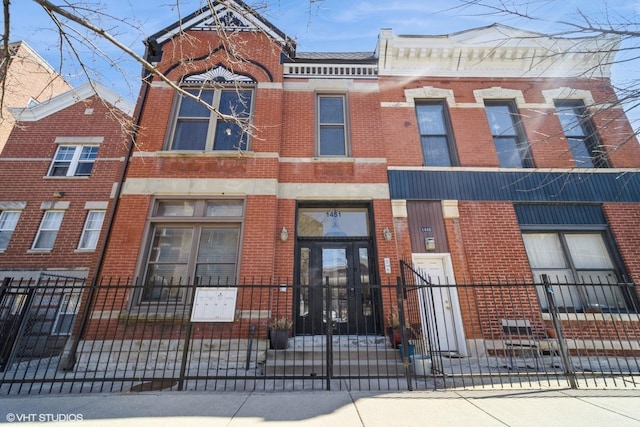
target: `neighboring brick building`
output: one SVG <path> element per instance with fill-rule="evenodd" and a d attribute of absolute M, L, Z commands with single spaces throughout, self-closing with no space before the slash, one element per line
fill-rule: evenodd
<path fill-rule="evenodd" d="M 503 282 L 618 283 L 639 275 L 637 237 L 640 196 L 640 148 L 609 81 L 610 65 L 618 40 L 604 36 L 578 40 L 546 38 L 538 34 L 496 25 L 440 37 L 398 36 L 386 30 L 381 33 L 379 81 L 385 139 L 389 166 L 389 182 L 395 222 L 404 226 L 396 232 L 412 245 L 403 253 L 436 281 L 455 283 Z M 617 287 L 598 289 L 577 285 L 554 290 L 561 310 L 578 313 L 596 309 L 617 312 L 636 311 L 637 295 Z M 454 300 L 448 324 L 448 351 L 465 352 L 462 316 Z M 496 307 L 495 297 L 476 304 L 494 307 L 493 320 L 509 316 L 505 307 Z M 544 311 L 548 307 L 543 295 L 535 296 Z M 565 53 L 559 57 L 555 49 Z"/>
<path fill-rule="evenodd" d="M 608 56 L 618 39 L 598 38 L 580 40 L 580 46 L 599 46 L 600 55 L 590 56 L 569 39 L 554 39 L 498 25 L 442 36 L 397 36 L 383 29 L 375 52 L 299 53 L 288 37 L 239 1 L 231 9 L 219 8 L 215 18 L 206 7 L 147 39 L 148 56 L 171 80 L 237 120 L 216 114 L 154 77 L 143 90 L 138 134 L 101 271 L 104 276 L 136 277 L 141 289 L 120 295 L 119 309 L 131 316 L 144 316 L 151 306 L 166 304 L 172 311 L 191 300 L 193 289 L 179 286 L 233 285 L 262 278 L 267 283 L 294 283 L 287 305 L 277 307 L 294 320 L 296 334 L 324 334 L 329 310 L 335 334 L 380 334 L 392 301 L 369 285 L 395 283 L 401 258 L 410 259 L 432 277 L 452 282 L 517 277 L 530 280 L 615 281 L 639 273 L 637 248 L 639 187 L 640 148 L 635 140 L 619 145 L 632 134 L 609 80 Z M 565 308 L 575 311 L 608 304 L 610 310 L 628 310 L 636 296 L 619 293 L 586 297 L 577 285 L 571 292 L 581 296 Z M 455 336 L 448 351 L 466 353 L 461 313 L 454 303 L 450 320 Z M 328 298 L 321 292 L 322 284 L 345 287 Z M 236 307 L 241 316 L 259 308 L 252 306 Z M 553 53 L 558 44 L 567 55 Z"/>
<path fill-rule="evenodd" d="M 58 272 L 63 275 L 72 273 L 87 277 L 97 263 L 96 252 L 101 242 L 100 233 L 114 187 L 120 174 L 127 145 L 127 127 L 133 107 L 100 84 L 88 84 L 27 108 L 10 109 L 18 125 L 14 128 L 0 157 L 0 180 L 4 183 L 0 191 L 0 277 L 35 278 L 43 272 Z"/>
<path fill-rule="evenodd" d="M 26 309 L 30 310 L 31 320 L 24 332 L 40 338 L 27 340 L 17 353 L 21 356 L 35 352 L 49 351 L 61 348 L 71 331 L 71 319 L 77 311 L 81 288 L 73 286 L 87 278 L 95 268 L 103 239 L 102 232 L 113 199 L 112 192 L 120 176 L 128 142 L 132 106 L 99 84 L 89 84 L 25 108 L 10 108 L 16 123 L 0 156 L 0 284 L 0 297 L 3 309 L 0 326 L 3 344 L 0 348 L 0 367 L 10 355 L 12 340 L 17 332 L 14 320 Z M 26 304 L 35 290 L 34 300 Z"/>
<path fill-rule="evenodd" d="M 24 41 L 9 43 L 10 58 L 4 78 L 2 101 L 2 109 L 0 115 L 0 151 L 1 153 L 13 126 L 15 120 L 9 112 L 9 107 L 24 107 L 45 101 L 72 88 L 59 74 Z M 4 54 L 1 48 L 0 53 Z M 1 60 L 5 60 L 4 55 Z"/>

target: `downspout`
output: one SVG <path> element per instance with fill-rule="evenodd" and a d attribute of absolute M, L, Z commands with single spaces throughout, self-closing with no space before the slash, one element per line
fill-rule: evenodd
<path fill-rule="evenodd" d="M 59 368 L 68 371 L 72 371 L 76 363 L 76 355 L 79 343 L 87 328 L 88 321 L 90 316 L 90 311 L 102 269 L 105 255 L 109 240 L 112 232 L 116 211 L 118 207 L 127 171 L 134 149 L 143 108 L 145 104 L 148 93 L 149 83 L 145 80 L 152 74 L 148 71 L 144 69 L 142 77 L 142 85 L 140 94 L 134 111 L 133 120 L 133 125 L 126 153 L 119 178 L 117 184 L 104 233 L 104 238 L 98 252 L 94 273 L 92 277 L 86 302 L 75 340 L 73 340 L 71 348 L 66 358 L 62 357 Z M 148 44 L 145 57 L 151 57 Z"/>

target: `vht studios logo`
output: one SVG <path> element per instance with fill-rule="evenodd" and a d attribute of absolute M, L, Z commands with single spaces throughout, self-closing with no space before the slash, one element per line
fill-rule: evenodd
<path fill-rule="evenodd" d="M 6 416 L 6 420 L 9 422 L 49 422 L 72 421 L 83 421 L 83 414 L 65 414 L 39 413 L 8 413 Z"/>

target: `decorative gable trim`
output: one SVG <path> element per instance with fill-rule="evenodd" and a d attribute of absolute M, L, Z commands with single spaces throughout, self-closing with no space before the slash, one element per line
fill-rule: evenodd
<path fill-rule="evenodd" d="M 296 45 L 293 41 L 281 31 L 240 0 L 215 0 L 211 2 L 213 8 L 207 6 L 202 8 L 183 19 L 162 30 L 148 38 L 147 44 L 163 44 L 184 31 L 192 30 L 201 31 L 214 31 L 218 30 L 231 31 L 247 31 L 262 32 L 268 35 L 282 45 L 288 47 Z"/>
<path fill-rule="evenodd" d="M 15 120 L 23 122 L 37 121 L 87 99 L 93 96 L 97 96 L 107 103 L 122 111 L 126 115 L 131 116 L 133 112 L 134 106 L 110 90 L 98 83 L 95 82 L 86 84 L 76 89 L 70 90 L 38 104 L 34 106 L 22 108 L 9 108 L 10 113 L 14 116 Z"/>
<path fill-rule="evenodd" d="M 221 82 L 250 83 L 255 83 L 255 80 L 247 76 L 235 73 L 220 65 L 215 68 L 200 74 L 192 75 L 183 78 L 183 84 L 201 84 L 207 82 Z"/>

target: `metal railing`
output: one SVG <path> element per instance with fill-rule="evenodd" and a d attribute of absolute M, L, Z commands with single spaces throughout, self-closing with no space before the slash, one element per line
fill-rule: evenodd
<path fill-rule="evenodd" d="M 80 279 L 50 278 L 34 281 L 13 281 L 0 288 L 0 394 L 106 392 L 168 390 L 294 390 L 343 388 L 366 390 L 389 390 L 494 387 L 637 387 L 640 377 L 640 324 L 635 287 L 632 283 L 592 286 L 603 295 L 624 295 L 626 305 L 575 308 L 558 295 L 570 295 L 574 288 L 512 281 L 476 284 L 435 284 L 405 263 L 396 284 L 369 285 L 366 294 L 375 299 L 348 319 L 345 310 L 336 310 L 332 298 L 349 293 L 347 288 L 325 284 L 322 290 L 324 309 L 320 309 L 321 332 L 305 330 L 307 312 L 300 300 L 306 290 L 281 279 L 244 281 L 233 287 L 221 282 L 212 283 L 166 282 L 163 292 L 155 293 L 129 279 L 99 280 L 94 288 Z M 272 320 L 284 317 L 294 322 L 283 349 L 275 349 L 270 341 Z M 392 317 L 398 327 L 400 349 L 390 329 Z"/>
<path fill-rule="evenodd" d="M 435 386 L 444 388 L 461 387 L 573 387 L 618 388 L 637 387 L 640 383 L 640 313 L 636 286 L 633 282 L 576 284 L 568 283 L 553 283 L 547 278 L 541 283 L 513 279 L 489 281 L 482 283 L 440 283 L 403 261 L 402 268 L 401 292 L 404 296 L 403 306 L 419 352 L 430 358 L 432 369 L 430 374 L 414 376 L 413 387 Z M 592 301 L 589 307 L 583 301 Z"/>

